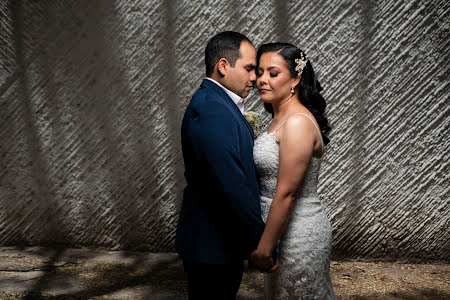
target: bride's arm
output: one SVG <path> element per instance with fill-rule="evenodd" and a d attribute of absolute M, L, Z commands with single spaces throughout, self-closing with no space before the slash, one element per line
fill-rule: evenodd
<path fill-rule="evenodd" d="M 268 266 L 277 241 L 280 237 L 286 224 L 295 200 L 295 196 L 304 178 L 311 158 L 314 150 L 315 137 L 314 136 L 315 129 L 309 120 L 300 116 L 292 116 L 286 123 L 280 135 L 279 164 L 276 193 L 272 202 L 264 232 L 259 243 L 256 251 L 252 253 L 252 259 L 254 264 L 265 270 L 271 269 Z"/>

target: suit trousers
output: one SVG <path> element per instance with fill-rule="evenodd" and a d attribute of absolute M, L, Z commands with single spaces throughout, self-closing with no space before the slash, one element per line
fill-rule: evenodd
<path fill-rule="evenodd" d="M 242 278 L 244 267 L 244 262 L 242 261 L 230 264 L 209 264 L 190 261 L 183 261 L 185 272 L 187 272 L 188 282 L 188 290 L 189 300 L 202 300 L 206 299 L 235 300 Z"/>

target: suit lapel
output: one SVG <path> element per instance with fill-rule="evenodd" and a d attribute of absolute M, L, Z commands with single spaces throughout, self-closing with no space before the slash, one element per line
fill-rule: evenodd
<path fill-rule="evenodd" d="M 244 124 L 245 124 L 251 135 L 253 140 L 254 140 L 254 133 L 252 128 L 250 124 L 247 120 L 243 115 L 237 106 L 224 90 L 219 86 L 213 82 L 207 79 L 204 79 L 200 87 L 209 88 L 215 91 L 221 98 L 223 98 L 226 104 L 237 117 L 241 119 Z"/>

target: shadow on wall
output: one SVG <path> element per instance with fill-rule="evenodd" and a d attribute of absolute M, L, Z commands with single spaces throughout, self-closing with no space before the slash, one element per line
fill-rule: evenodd
<path fill-rule="evenodd" d="M 3 36 L 11 35 L 7 72 L 13 72 L 0 87 L 2 100 L 0 112 L 1 151 L 0 166 L 7 165 L 1 172 L 0 200 L 5 212 L 0 211 L 0 243 L 12 245 L 91 245 L 116 249 L 140 249 L 158 252 L 174 250 L 173 241 L 184 180 L 179 138 L 179 129 L 184 108 L 201 78 L 203 42 L 220 30 L 230 29 L 245 32 L 254 40 L 269 41 L 281 39 L 305 45 L 318 62 L 316 69 L 323 72 L 319 79 L 333 88 L 327 89 L 331 119 L 336 121 L 336 139 L 332 139 L 329 164 L 324 170 L 321 181 L 334 228 L 334 252 L 344 257 L 364 257 L 397 259 L 415 257 L 432 260 L 443 260 L 448 246 L 448 220 L 445 216 L 448 190 L 445 184 L 447 177 L 446 125 L 448 120 L 446 101 L 447 31 L 445 16 L 450 7 L 442 0 L 425 5 L 416 1 L 404 7 L 391 1 L 381 8 L 367 2 L 336 1 L 336 5 L 265 0 L 249 3 L 237 1 L 208 3 L 209 7 L 174 1 L 107 2 L 89 1 L 36 1 L 10 0 L 0 5 L 7 12 Z M 418 58 L 427 68 L 417 67 Z"/>
<path fill-rule="evenodd" d="M 367 224 L 367 208 L 361 199 L 364 199 L 366 190 L 361 188 L 365 181 L 361 176 L 363 171 L 368 169 L 373 162 L 364 159 L 365 155 L 364 151 L 361 146 L 366 144 L 366 136 L 364 133 L 365 128 L 360 126 L 361 121 L 357 119 L 365 118 L 367 114 L 364 107 L 354 100 L 347 111 L 352 115 L 352 125 L 347 129 L 346 134 L 348 138 L 346 142 L 350 144 L 351 153 L 347 153 L 345 160 L 349 169 L 347 176 L 350 178 L 348 188 L 342 192 L 346 207 L 351 208 L 348 214 L 344 214 L 335 222 L 334 227 L 348 228 L 340 238 L 345 238 L 346 243 L 334 242 L 333 253 L 333 257 L 348 257 L 349 253 L 353 255 L 357 255 L 367 250 L 365 245 L 361 245 L 361 235 L 364 235 L 372 224 Z M 373 91 L 369 89 L 370 85 L 370 72 L 371 44 L 373 40 L 373 29 L 374 19 L 373 4 L 363 1 L 361 4 L 361 33 L 362 38 L 361 45 L 362 50 L 360 56 L 356 61 L 357 65 L 357 73 L 363 78 L 358 81 L 356 87 L 359 92 L 361 98 L 367 99 Z M 367 228 L 365 233 L 361 228 Z M 345 224 L 353 224 L 351 227 Z"/>
<path fill-rule="evenodd" d="M 25 137 L 25 142 L 30 150 L 27 154 L 30 162 L 32 178 L 30 183 L 31 189 L 31 195 L 39 204 L 39 211 L 34 219 L 27 218 L 27 226 L 19 225 L 8 233 L 13 236 L 17 244 L 26 244 L 32 239 L 40 240 L 43 244 L 56 239 L 62 244 L 70 242 L 67 236 L 67 229 L 64 217 L 54 211 L 59 205 L 55 197 L 55 189 L 49 174 L 51 166 L 45 158 L 45 150 L 42 144 L 38 118 L 33 111 L 34 109 L 32 85 L 27 76 L 27 72 L 25 52 L 25 46 L 21 37 L 23 32 L 24 24 L 24 19 L 23 2 L 10 0 L 10 7 L 14 42 L 16 66 L 16 72 L 15 77 L 18 78 L 20 110 L 19 114 L 21 121 L 24 125 L 24 129 L 22 133 Z M 52 101 L 54 90 L 50 89 L 46 91 L 50 101 Z M 32 228 L 39 228 L 36 231 L 28 234 L 26 230 Z M 14 218 L 17 216 L 13 214 L 6 217 Z M 44 80 L 52 80 L 48 76 Z M 15 221 L 20 221 L 18 216 Z M 19 216 L 23 217 L 20 211 Z"/>
<path fill-rule="evenodd" d="M 130 66 L 140 60 L 134 56 L 122 29 L 126 22 L 113 4 L 85 1 L 59 7 L 54 3 L 40 4 L 11 0 L 9 4 L 15 44 L 17 72 L 20 93 L 18 99 L 10 99 L 21 104 L 19 114 L 25 126 L 23 132 L 31 149 L 19 149 L 30 158 L 33 173 L 27 188 L 32 190 L 27 203 L 27 230 L 23 230 L 22 219 L 15 220 L 11 226 L 21 232 L 7 239 L 9 244 L 29 244 L 94 245 L 127 249 L 147 249 L 161 251 L 172 248 L 182 182 L 176 179 L 182 177 L 181 153 L 179 147 L 179 125 L 176 76 L 166 76 L 155 83 L 148 77 L 137 83 L 131 77 L 136 70 Z M 158 62 L 172 74 L 176 74 L 172 61 L 174 56 L 173 29 L 170 25 L 175 16 L 172 4 L 164 2 L 163 7 L 167 23 L 163 59 Z M 163 93 L 154 95 L 140 94 L 135 84 L 144 85 L 159 84 Z M 151 96 L 158 96 L 168 100 L 155 103 Z M 34 31 L 29 34 L 31 24 L 38 24 Z M 154 55 L 162 54 L 160 48 Z M 29 43 L 30 36 L 36 43 Z"/>

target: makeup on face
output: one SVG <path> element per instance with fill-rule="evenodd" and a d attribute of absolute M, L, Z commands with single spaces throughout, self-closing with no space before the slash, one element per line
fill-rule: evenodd
<path fill-rule="evenodd" d="M 276 53 L 264 53 L 260 58 L 258 69 L 256 70 L 257 78 L 257 88 L 263 101 L 276 101 L 279 99 L 283 99 L 290 95 L 291 75 L 282 57 Z"/>

